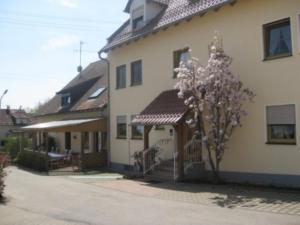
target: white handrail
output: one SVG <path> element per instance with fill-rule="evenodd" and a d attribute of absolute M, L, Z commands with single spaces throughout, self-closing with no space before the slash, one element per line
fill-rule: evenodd
<path fill-rule="evenodd" d="M 162 154 L 163 150 L 164 149 L 159 146 L 169 144 L 170 141 L 172 141 L 172 139 L 168 138 L 164 139 L 161 139 L 158 141 L 153 145 L 150 148 L 143 150 L 143 173 L 144 175 L 151 171 L 157 166 L 161 164 L 161 161 L 159 157 Z M 153 154 L 151 157 L 151 153 Z M 149 162 L 149 167 L 148 165 Z M 152 158 L 149 158 L 150 157 Z"/>

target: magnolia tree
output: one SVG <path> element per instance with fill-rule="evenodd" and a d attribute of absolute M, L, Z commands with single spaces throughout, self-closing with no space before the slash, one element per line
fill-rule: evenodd
<path fill-rule="evenodd" d="M 252 101 L 254 94 L 251 90 L 245 87 L 238 77 L 233 74 L 229 68 L 233 60 L 224 53 L 220 39 L 221 38 L 215 37 L 213 42 L 210 47 L 210 57 L 206 66 L 200 65 L 199 60 L 193 57 L 186 63 L 180 63 L 180 67 L 175 70 L 178 74 L 178 82 L 174 88 L 179 89 L 178 98 L 185 98 L 185 103 L 192 109 L 193 117 L 187 121 L 190 127 L 196 127 L 195 137 L 201 138 L 203 145 L 207 150 L 209 162 L 216 181 L 220 182 L 220 165 L 228 143 L 234 129 L 241 126 L 241 117 L 247 115 L 243 105 L 243 101 Z"/>
<path fill-rule="evenodd" d="M 5 171 L 4 170 L 4 165 L 0 160 L 0 202 L 1 202 L 3 198 L 4 186 L 5 188 L 4 182 L 4 178 L 6 175 Z"/>

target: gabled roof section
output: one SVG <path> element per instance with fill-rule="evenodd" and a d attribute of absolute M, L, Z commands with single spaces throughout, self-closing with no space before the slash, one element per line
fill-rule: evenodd
<path fill-rule="evenodd" d="M 150 1 L 165 5 L 168 5 L 170 0 L 148 0 L 146 1 Z M 133 0 L 129 0 L 126 5 L 125 10 L 124 8 L 124 12 L 129 13 L 130 13 L 131 3 L 132 5 Z"/>
<path fill-rule="evenodd" d="M 189 110 L 188 106 L 184 104 L 184 99 L 179 99 L 177 93 L 180 91 L 176 90 L 169 90 L 163 92 L 158 96 L 138 115 L 132 120 L 131 124 L 154 125 L 173 125 L 177 124 L 182 121 L 182 120 L 188 111 Z"/>
<path fill-rule="evenodd" d="M 23 123 L 28 124 L 30 124 L 34 122 L 33 119 L 30 114 L 26 113 L 23 109 L 0 109 L 0 126 L 14 126 L 19 124 L 16 124 L 16 120 L 21 119 L 23 120 Z"/>
<path fill-rule="evenodd" d="M 193 17 L 199 15 L 203 14 L 210 10 L 216 9 L 225 5 L 235 2 L 237 0 L 158 0 L 155 2 L 159 2 L 166 5 L 165 9 L 152 20 L 148 22 L 148 24 L 140 29 L 132 31 L 130 27 L 130 23 L 128 21 L 121 26 L 109 39 L 108 37 L 108 43 L 100 50 L 106 52 L 112 49 L 136 40 L 149 34 L 153 32 L 156 32 L 167 27 Z M 130 5 L 132 4 L 132 0 L 129 0 L 125 9 L 125 11 L 130 9 Z"/>
<path fill-rule="evenodd" d="M 79 74 L 73 79 L 62 89 L 48 102 L 40 108 L 36 114 L 36 116 L 43 116 L 47 115 L 65 113 L 82 111 L 91 110 L 102 110 L 106 106 L 107 102 L 107 91 L 105 91 L 95 98 L 89 100 L 89 96 L 99 88 L 107 88 L 107 64 L 102 61 L 97 61 L 92 63 L 88 66 Z M 66 107 L 61 107 L 61 99 L 64 93 L 71 93 L 71 102 L 70 106 Z"/>

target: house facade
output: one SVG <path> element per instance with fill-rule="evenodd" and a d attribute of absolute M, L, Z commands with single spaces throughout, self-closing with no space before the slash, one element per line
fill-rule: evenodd
<path fill-rule="evenodd" d="M 97 61 L 90 64 L 51 99 L 39 109 L 36 115 L 36 125 L 26 128 L 29 131 L 35 132 L 35 144 L 37 149 L 45 143 L 45 132 L 51 140 L 49 144 L 49 151 L 60 153 L 62 154 L 68 150 L 72 150 L 72 153 L 94 153 L 106 149 L 106 144 L 107 134 L 106 130 L 107 104 L 107 69 L 106 64 L 101 61 Z"/>
<path fill-rule="evenodd" d="M 119 170 L 129 170 L 134 164 L 133 153 L 145 150 L 145 147 L 161 144 L 164 150 L 161 157 L 168 161 L 178 157 L 179 147 L 178 136 L 187 133 L 188 129 L 177 130 L 178 122 L 184 120 L 183 116 L 174 117 L 177 112 L 159 111 L 159 104 L 164 107 L 172 100 L 162 96 L 165 91 L 173 89 L 177 81 L 174 69 L 189 56 L 187 50 L 192 48 L 192 53 L 205 65 L 209 56 L 209 46 L 216 30 L 222 35 L 224 51 L 234 59 L 231 69 L 242 81 L 256 93 L 255 102 L 245 105 L 249 115 L 243 119 L 243 127 L 236 129 L 229 144 L 228 149 L 221 164 L 222 177 L 229 181 L 279 185 L 300 186 L 300 146 L 300 125 L 296 122 L 300 121 L 299 100 L 300 92 L 298 86 L 300 66 L 300 2 L 296 0 L 283 1 L 275 0 L 169 0 L 129 0 L 124 11 L 129 14 L 129 19 L 108 39 L 108 43 L 100 52 L 107 52 L 110 65 L 110 159 L 112 168 Z M 211 170 L 203 152 L 203 160 L 206 171 Z M 183 147 L 190 140 L 186 134 L 180 143 Z M 158 102 L 154 107 L 157 111 L 153 114 L 149 108 L 152 102 Z M 146 122 L 147 116 L 156 122 Z"/>
<path fill-rule="evenodd" d="M 6 138 L 12 135 L 16 135 L 20 130 L 21 127 L 24 126 L 32 124 L 34 120 L 31 115 L 27 113 L 22 109 L 11 109 L 8 107 L 5 109 L 0 109 L 0 149 L 4 147 L 5 141 Z"/>

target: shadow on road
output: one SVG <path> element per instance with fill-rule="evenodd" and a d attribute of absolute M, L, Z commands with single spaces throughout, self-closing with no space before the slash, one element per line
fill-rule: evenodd
<path fill-rule="evenodd" d="M 276 188 L 260 187 L 251 186 L 235 185 L 226 184 L 218 185 L 203 183 L 196 184 L 192 183 L 153 183 L 152 182 L 145 184 L 148 186 L 179 192 L 194 194 L 196 198 L 198 194 L 203 194 L 208 198 L 210 202 L 217 205 L 221 207 L 232 208 L 240 207 L 251 208 L 265 204 L 273 205 L 273 206 L 285 204 L 292 205 L 296 205 L 300 204 L 300 191 L 298 190 L 280 189 Z"/>

